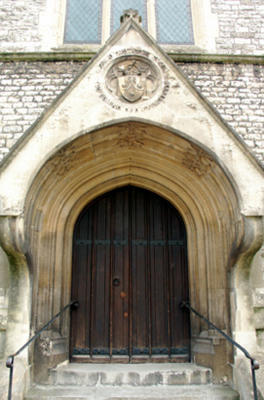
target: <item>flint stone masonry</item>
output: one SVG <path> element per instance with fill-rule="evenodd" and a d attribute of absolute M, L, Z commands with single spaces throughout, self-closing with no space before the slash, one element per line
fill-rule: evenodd
<path fill-rule="evenodd" d="M 254 153 L 257 159 L 264 164 L 264 66 L 260 65 L 233 64 L 179 63 L 178 65 L 190 80 L 211 103 L 230 126 L 235 130 Z M 0 158 L 2 159 L 21 136 L 34 122 L 40 115 L 70 83 L 81 70 L 85 62 L 68 62 L 8 62 L 0 64 Z"/>

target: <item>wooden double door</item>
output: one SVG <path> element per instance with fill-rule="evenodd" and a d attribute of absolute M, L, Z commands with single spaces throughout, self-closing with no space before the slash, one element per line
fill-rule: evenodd
<path fill-rule="evenodd" d="M 75 226 L 73 246 L 72 298 L 80 301 L 80 308 L 72 312 L 71 325 L 71 359 L 80 362 L 111 360 L 124 361 L 164 360 L 189 361 L 189 316 L 179 308 L 180 301 L 188 298 L 188 276 L 185 226 L 182 218 L 175 208 L 168 202 L 154 193 L 131 186 L 127 186 L 110 192 L 91 203 L 82 211 Z"/>

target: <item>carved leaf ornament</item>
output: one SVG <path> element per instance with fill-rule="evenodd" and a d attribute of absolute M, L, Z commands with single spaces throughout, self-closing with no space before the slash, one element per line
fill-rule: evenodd
<path fill-rule="evenodd" d="M 183 158 L 183 165 L 184 165 L 198 176 L 200 177 L 208 173 L 212 167 L 213 163 L 213 159 L 208 155 L 201 149 L 199 149 L 193 146 L 192 146 L 184 153 Z"/>
<path fill-rule="evenodd" d="M 135 126 L 131 124 L 124 124 L 119 126 L 117 132 L 118 134 L 117 145 L 121 147 L 130 147 L 128 148 L 135 147 L 140 147 L 144 146 L 145 142 L 144 137 L 146 133 L 145 127 L 139 125 Z"/>

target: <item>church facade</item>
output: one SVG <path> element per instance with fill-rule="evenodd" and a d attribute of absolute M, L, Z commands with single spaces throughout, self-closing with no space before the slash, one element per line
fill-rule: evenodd
<path fill-rule="evenodd" d="M 231 0 L 221 1 L 208 0 L 172 2 L 171 7 L 162 1 L 138 1 L 138 11 L 129 8 L 129 2 L 99 1 L 90 6 L 89 0 L 79 2 L 42 0 L 25 6 L 8 1 L 2 10 L 3 25 L 1 63 L 1 138 L 0 205 L 1 281 L 0 314 L 1 395 L 5 398 L 8 384 L 8 371 L 5 367 L 5 359 L 25 343 L 27 339 L 72 300 L 79 301 L 79 307 L 61 316 L 27 349 L 15 360 L 14 394 L 20 399 L 31 382 L 46 383 L 50 369 L 64 362 L 99 363 L 162 363 L 193 363 L 211 368 L 215 382 L 231 384 L 244 400 L 251 397 L 250 362 L 205 322 L 179 305 L 185 301 L 242 345 L 257 359 L 262 360 L 264 339 L 263 189 L 264 107 L 263 26 L 261 22 L 264 12 L 262 1 Z"/>

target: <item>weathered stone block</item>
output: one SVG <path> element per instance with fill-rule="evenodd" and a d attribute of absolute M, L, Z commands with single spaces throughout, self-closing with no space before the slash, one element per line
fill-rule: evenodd
<path fill-rule="evenodd" d="M 264 307 L 264 288 L 258 288 L 254 290 L 253 299 L 253 303 L 254 307 Z"/>
<path fill-rule="evenodd" d="M 254 311 L 254 318 L 255 328 L 258 329 L 264 329 L 264 308 L 255 308 Z"/>
<path fill-rule="evenodd" d="M 163 377 L 161 373 L 159 372 L 153 372 L 155 373 L 150 373 L 146 375 L 142 382 L 144 386 L 149 386 L 162 384 L 163 382 Z"/>
<path fill-rule="evenodd" d="M 264 347 L 264 329 L 257 329 L 256 334 L 257 332 L 257 342 L 261 349 L 262 348 Z"/>
<path fill-rule="evenodd" d="M 170 385 L 183 385 L 187 383 L 188 382 L 187 378 L 186 373 L 184 370 L 183 372 L 175 373 L 169 375 L 168 377 L 167 384 Z"/>

